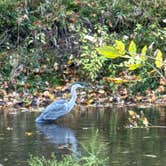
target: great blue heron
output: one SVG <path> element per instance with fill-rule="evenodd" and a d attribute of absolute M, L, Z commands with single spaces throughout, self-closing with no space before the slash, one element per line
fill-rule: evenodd
<path fill-rule="evenodd" d="M 72 85 L 71 90 L 71 94 L 72 96 L 70 100 L 69 101 L 62 99 L 57 100 L 53 102 L 45 108 L 45 109 L 41 114 L 39 117 L 37 117 L 35 121 L 38 123 L 48 122 L 52 122 L 59 118 L 60 117 L 70 112 L 74 106 L 77 98 L 76 89 L 79 88 L 84 88 L 85 86 L 85 84 L 81 83 L 76 83 Z"/>

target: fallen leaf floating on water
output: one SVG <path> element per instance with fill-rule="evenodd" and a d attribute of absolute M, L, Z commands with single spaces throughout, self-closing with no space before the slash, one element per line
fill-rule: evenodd
<path fill-rule="evenodd" d="M 86 127 L 81 128 L 84 130 L 88 130 L 90 128 Z"/>
<path fill-rule="evenodd" d="M 5 129 L 9 131 L 13 130 L 13 128 L 8 127 Z"/>
<path fill-rule="evenodd" d="M 152 154 L 146 154 L 143 156 L 153 158 L 157 158 L 157 156 Z"/>
<path fill-rule="evenodd" d="M 25 136 L 32 136 L 33 134 L 33 132 L 25 132 Z"/>

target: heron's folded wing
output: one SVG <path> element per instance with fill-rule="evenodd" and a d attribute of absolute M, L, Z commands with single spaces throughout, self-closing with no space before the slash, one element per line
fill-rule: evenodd
<path fill-rule="evenodd" d="M 55 102 L 53 103 L 49 105 L 48 105 L 42 114 L 43 121 L 44 120 L 54 120 L 60 117 L 61 116 L 65 115 L 68 111 L 67 112 L 67 108 L 65 102 L 62 104 L 62 103 L 60 104 Z"/>

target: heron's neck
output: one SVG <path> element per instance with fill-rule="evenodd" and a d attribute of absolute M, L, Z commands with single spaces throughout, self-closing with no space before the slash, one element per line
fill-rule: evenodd
<path fill-rule="evenodd" d="M 74 105 L 76 101 L 77 96 L 76 91 L 77 90 L 72 88 L 71 90 L 71 94 L 72 96 L 70 100 L 69 99 L 69 103 L 72 105 L 70 106 L 74 106 Z"/>

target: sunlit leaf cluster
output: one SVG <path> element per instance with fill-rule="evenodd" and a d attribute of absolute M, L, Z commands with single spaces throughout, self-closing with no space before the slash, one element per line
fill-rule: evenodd
<path fill-rule="evenodd" d="M 98 53 L 104 56 L 104 57 L 113 59 L 118 58 L 125 58 L 124 66 L 128 67 L 129 70 L 135 70 L 143 66 L 150 58 L 151 57 L 147 55 L 147 48 L 146 44 L 142 49 L 140 54 L 139 52 L 138 54 L 137 49 L 136 43 L 132 40 L 129 45 L 127 50 L 126 48 L 125 50 L 125 44 L 121 41 L 116 40 L 115 42 L 115 46 L 104 46 L 97 48 Z M 163 59 L 162 53 L 160 49 L 157 49 L 155 53 L 155 67 L 161 69 L 164 64 Z"/>
<path fill-rule="evenodd" d="M 140 69 L 146 68 L 150 71 L 154 70 L 153 71 L 153 74 L 156 73 L 156 75 L 159 75 L 159 77 L 165 78 L 165 77 L 162 71 L 165 67 L 166 64 L 164 60 L 163 59 L 163 55 L 160 49 L 158 49 L 154 52 L 153 56 L 149 55 L 150 52 L 147 46 L 148 45 L 143 46 L 143 47 L 139 53 L 139 49 L 135 42 L 132 40 L 127 47 L 123 41 L 119 40 L 115 40 L 115 44 L 111 46 L 102 46 L 97 48 L 97 51 L 98 53 L 106 58 L 111 59 L 121 59 L 120 65 L 118 65 L 120 69 L 121 68 L 126 68 L 126 71 L 133 73 L 137 73 L 138 77 L 140 72 L 140 76 L 141 74 L 142 70 Z M 107 79 L 110 82 L 112 82 L 116 84 L 128 82 L 131 82 L 130 79 L 127 79 L 123 77 L 120 78 L 116 76 L 115 78 L 111 78 Z M 135 81 L 141 80 L 139 76 L 139 79 L 135 79 Z"/>

